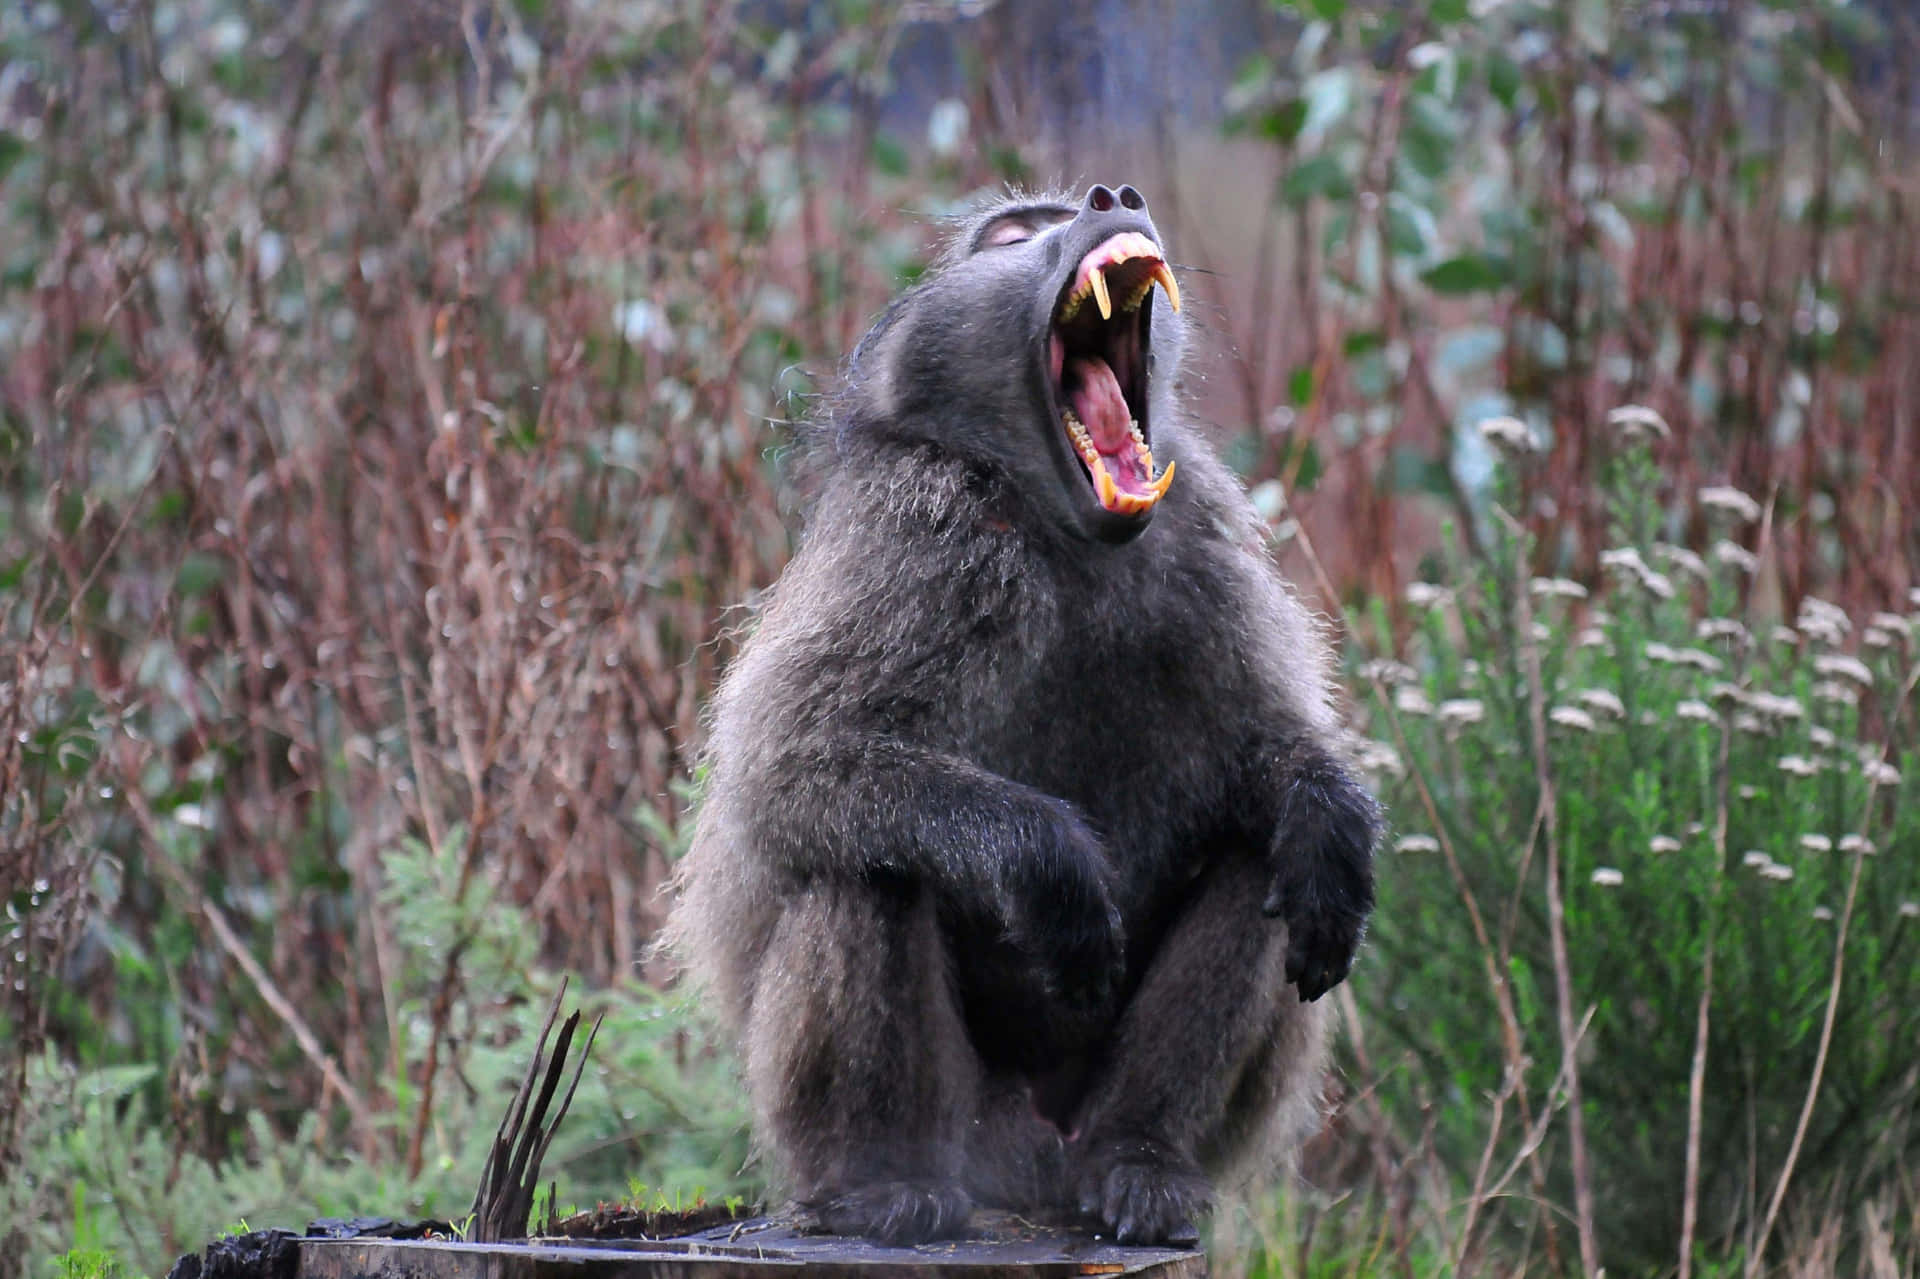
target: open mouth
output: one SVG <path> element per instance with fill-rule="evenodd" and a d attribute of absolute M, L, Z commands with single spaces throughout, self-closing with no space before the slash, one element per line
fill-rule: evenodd
<path fill-rule="evenodd" d="M 1171 461 L 1156 479 L 1147 409 L 1147 357 L 1152 289 L 1158 283 L 1176 312 L 1180 305 L 1178 287 L 1154 240 L 1142 233 L 1129 231 L 1110 236 L 1082 257 L 1054 310 L 1049 343 L 1049 366 L 1064 429 L 1102 508 L 1116 514 L 1135 516 L 1149 511 L 1168 490 L 1175 468 Z"/>

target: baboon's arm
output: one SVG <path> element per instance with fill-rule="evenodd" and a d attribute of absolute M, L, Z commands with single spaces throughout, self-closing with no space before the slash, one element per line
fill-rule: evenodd
<path fill-rule="evenodd" d="M 1317 999 L 1347 977 L 1374 903 L 1373 853 L 1384 823 L 1379 804 L 1347 767 L 1318 745 L 1296 742 L 1267 756 L 1265 789 L 1274 802 L 1270 851 L 1271 881 L 1261 910 L 1269 917 L 1285 919 L 1289 932 L 1285 978 L 1296 985 L 1303 1002 Z"/>
<path fill-rule="evenodd" d="M 893 738 L 865 738 L 789 747 L 768 762 L 764 801 L 750 817 L 760 849 L 791 874 L 870 880 L 907 879 L 926 883 L 952 908 L 986 912 L 1012 943 L 1033 957 L 1048 988 L 1073 1004 L 1100 1005 L 1108 999 L 1121 967 L 1121 927 L 1109 886 L 1108 860 L 1098 838 L 1072 804 L 999 776 L 955 756 Z"/>

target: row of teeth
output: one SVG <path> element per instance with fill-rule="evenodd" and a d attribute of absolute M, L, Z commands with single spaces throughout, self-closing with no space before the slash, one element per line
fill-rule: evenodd
<path fill-rule="evenodd" d="M 1108 510 L 1127 515 L 1137 514 L 1153 507 L 1170 487 L 1177 463 L 1171 462 L 1159 478 L 1151 481 L 1145 494 L 1121 494 L 1087 428 L 1071 409 L 1063 409 L 1062 414 L 1070 439 L 1091 472 L 1099 500 Z M 1135 444 L 1136 455 L 1150 478 L 1153 474 L 1153 457 L 1137 420 L 1129 420 L 1129 432 Z"/>
<path fill-rule="evenodd" d="M 1091 270 L 1086 281 L 1072 292 L 1060 308 L 1059 320 L 1072 320 L 1088 297 L 1094 298 L 1103 319 L 1111 319 L 1115 310 L 1105 275 L 1105 268 L 1149 253 L 1127 252 L 1123 249 L 1124 255 Z M 1166 291 L 1170 306 L 1178 313 L 1181 305 L 1179 290 L 1170 268 L 1162 261 L 1156 263 L 1152 273 L 1121 302 L 1120 312 L 1131 313 L 1142 304 L 1156 283 Z"/>

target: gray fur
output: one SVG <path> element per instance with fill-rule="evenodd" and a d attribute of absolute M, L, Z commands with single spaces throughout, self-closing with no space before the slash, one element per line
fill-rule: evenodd
<path fill-rule="evenodd" d="M 1144 211 L 1015 197 L 963 224 L 937 268 L 889 310 L 851 359 L 844 389 L 814 428 L 821 485 L 799 549 L 716 695 L 707 794 L 681 880 L 672 934 L 738 1037 L 761 1138 L 800 1202 L 832 1229 L 911 1241 L 957 1232 L 973 1204 L 1082 1215 L 1125 1240 L 1190 1239 L 1220 1180 L 1267 1170 L 1316 1125 L 1327 1016 L 1318 996 L 1345 976 L 1370 908 L 1378 808 L 1343 765 L 1325 639 L 1266 554 L 1265 530 L 1236 479 L 1182 418 L 1172 389 L 1182 336 L 1162 293 L 1153 293 L 1150 434 L 1156 460 L 1179 465 L 1171 489 L 1140 527 L 1103 524 L 1046 408 L 1043 329 L 1067 271 L 1112 226 L 1152 229 Z M 1006 217 L 1028 217 L 1041 233 L 1024 243 L 974 251 L 980 234 Z"/>

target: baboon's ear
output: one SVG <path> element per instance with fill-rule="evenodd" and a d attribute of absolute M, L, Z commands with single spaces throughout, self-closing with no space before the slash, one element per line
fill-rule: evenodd
<path fill-rule="evenodd" d="M 901 361 L 903 333 L 909 326 L 899 322 L 901 304 L 897 303 L 878 328 L 861 343 L 850 371 L 849 390 L 863 418 L 870 421 L 894 421 L 900 409 L 895 383 Z"/>

